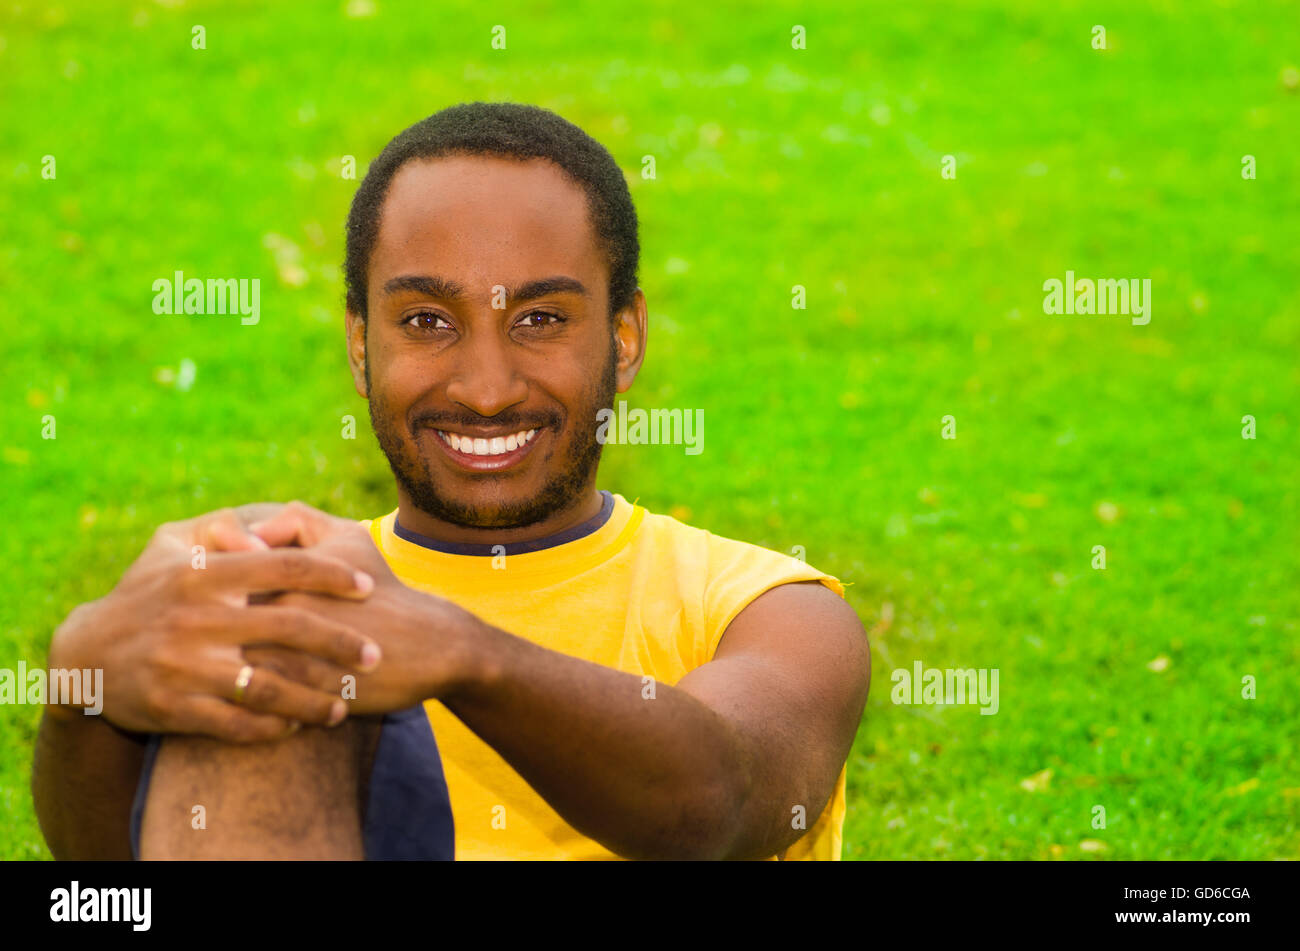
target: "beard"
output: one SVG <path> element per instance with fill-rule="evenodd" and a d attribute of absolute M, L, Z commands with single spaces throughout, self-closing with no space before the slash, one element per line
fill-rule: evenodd
<path fill-rule="evenodd" d="M 492 505 L 472 505 L 448 495 L 417 447 L 415 433 L 423 428 L 454 429 L 493 424 L 513 431 L 548 428 L 558 437 L 571 429 L 567 412 L 557 411 L 529 416 L 512 412 L 491 417 L 462 413 L 422 413 L 408 423 L 399 420 L 371 385 L 368 353 L 365 366 L 370 418 L 374 433 L 396 479 L 414 506 L 426 516 L 461 527 L 506 529 L 526 527 L 542 521 L 581 500 L 581 495 L 594 478 L 603 447 L 596 437 L 598 410 L 611 408 L 617 388 L 617 340 L 612 332 L 610 354 L 600 375 L 584 389 L 581 405 L 575 410 L 568 445 L 557 439 L 557 451 L 566 453 L 547 478 L 541 490 L 531 498 Z M 507 482 L 509 474 L 482 473 L 475 476 L 477 480 Z"/>

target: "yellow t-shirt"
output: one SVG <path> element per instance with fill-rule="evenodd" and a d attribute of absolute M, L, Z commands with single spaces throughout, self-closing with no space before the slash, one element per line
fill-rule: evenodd
<path fill-rule="evenodd" d="M 690 527 L 668 516 L 653 514 L 612 493 L 613 507 L 605 522 L 589 534 L 536 551 L 492 556 L 435 550 L 394 532 L 396 511 L 365 523 L 396 576 L 411 587 L 449 599 L 494 626 L 546 648 L 673 685 L 690 671 L 710 661 L 730 621 L 761 593 L 786 582 L 818 580 L 843 597 L 841 582 L 792 557 Z M 503 758 L 437 700 L 425 704 L 442 757 L 455 824 L 456 859 L 616 859 L 617 855 L 575 830 L 548 805 Z M 840 859 L 846 803 L 846 772 L 842 769 L 829 803 L 805 835 L 775 859 Z"/>

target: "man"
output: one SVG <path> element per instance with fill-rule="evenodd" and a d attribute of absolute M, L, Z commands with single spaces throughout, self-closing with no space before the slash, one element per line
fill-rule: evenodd
<path fill-rule="evenodd" d="M 432 858 L 450 855 L 449 795 L 456 858 L 839 858 L 845 803 L 845 762 L 867 698 L 870 659 L 864 631 L 837 580 L 787 556 L 692 528 L 597 489 L 597 412 L 631 387 L 645 355 L 647 311 L 637 280 L 637 219 L 626 184 L 610 154 L 574 125 L 534 106 L 473 103 L 444 110 L 398 135 L 371 166 L 354 199 L 347 230 L 347 347 L 352 374 L 397 482 L 398 508 L 360 526 L 299 504 L 243 507 L 164 526 L 110 595 L 75 610 L 53 636 L 49 665 L 105 669 L 103 721 L 67 707 L 46 708 L 32 780 L 39 819 L 56 857 Z"/>

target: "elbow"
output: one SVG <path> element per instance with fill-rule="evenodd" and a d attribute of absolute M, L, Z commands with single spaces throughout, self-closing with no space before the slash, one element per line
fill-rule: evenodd
<path fill-rule="evenodd" d="M 612 834 L 593 834 L 595 830 L 579 831 L 594 838 L 621 858 L 637 861 L 704 861 L 730 858 L 740 835 L 741 798 L 734 784 L 717 783 L 700 786 L 665 797 L 656 808 L 644 808 L 636 819 Z"/>
<path fill-rule="evenodd" d="M 679 795 L 664 811 L 670 818 L 637 842 L 626 844 L 619 854 L 630 859 L 660 861 L 713 861 L 751 857 L 744 854 L 745 842 L 748 838 L 745 817 L 750 814 L 748 790 L 743 783 L 732 780 L 718 782 L 690 790 L 684 795 Z"/>

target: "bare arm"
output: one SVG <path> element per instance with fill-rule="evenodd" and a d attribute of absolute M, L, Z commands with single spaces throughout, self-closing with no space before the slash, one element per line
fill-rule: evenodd
<path fill-rule="evenodd" d="M 396 578 L 365 531 L 336 531 L 331 516 L 301 507 L 257 530 L 272 545 L 294 540 L 340 556 L 377 579 L 374 594 L 361 604 L 294 592 L 275 599 L 372 634 L 386 658 L 376 671 L 357 678 L 353 713 L 380 713 L 436 697 L 497 752 L 573 827 L 621 856 L 645 858 L 764 858 L 779 853 L 805 833 L 792 825 L 792 810 L 801 805 L 810 824 L 829 800 L 859 723 L 869 686 L 869 651 L 863 626 L 849 605 L 819 582 L 781 584 L 758 597 L 730 623 L 713 658 L 674 685 L 656 684 L 653 700 L 645 696 L 642 677 L 549 650 L 488 624 L 448 600 L 417 591 Z M 287 662 L 283 651 L 265 651 L 267 662 Z"/>
<path fill-rule="evenodd" d="M 805 833 L 792 827 L 792 809 L 803 805 L 810 825 L 828 802 L 859 723 L 869 684 L 869 652 L 862 624 L 848 605 L 817 582 L 781 585 L 756 599 L 730 625 L 713 661 L 686 675 L 677 686 L 656 685 L 654 700 L 644 698 L 642 678 L 550 651 L 499 631 L 478 639 L 483 674 L 442 701 L 480 737 L 495 748 L 573 827 L 619 854 L 631 858 L 764 858 L 781 852 Z"/>

